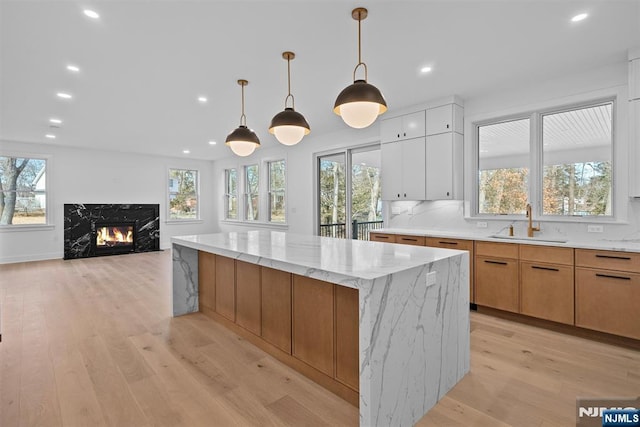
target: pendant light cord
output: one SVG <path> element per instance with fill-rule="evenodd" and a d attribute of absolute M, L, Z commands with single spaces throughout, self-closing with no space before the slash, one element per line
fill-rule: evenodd
<path fill-rule="evenodd" d="M 288 78 L 288 94 L 286 98 L 285 99 L 285 108 L 287 108 L 287 102 L 291 97 L 291 102 L 292 106 L 291 108 L 295 110 L 295 101 L 294 97 L 291 93 L 291 80 L 290 63 L 291 59 L 290 56 L 287 56 L 287 60 Z"/>
<path fill-rule="evenodd" d="M 362 18 L 361 13 L 362 12 L 358 11 L 358 63 L 355 68 L 353 74 L 353 78 L 354 82 L 356 81 L 356 77 L 355 77 L 357 69 L 361 66 L 363 66 L 365 74 L 364 82 L 367 82 L 368 78 L 368 72 L 366 64 L 362 62 L 361 55 L 361 26 Z"/>
<path fill-rule="evenodd" d="M 244 90 L 245 84 L 241 84 L 242 102 L 241 104 L 242 112 L 240 120 L 240 125 L 247 127 L 246 126 L 246 122 L 245 107 L 244 94 Z"/>

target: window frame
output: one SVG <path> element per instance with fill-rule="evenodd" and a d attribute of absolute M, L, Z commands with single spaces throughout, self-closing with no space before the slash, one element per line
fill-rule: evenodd
<path fill-rule="evenodd" d="M 265 159 L 264 163 L 266 166 L 265 168 L 267 180 L 266 179 L 267 185 L 266 199 L 267 207 L 267 223 L 280 225 L 287 224 L 287 162 L 285 158 L 279 158 L 277 159 Z M 272 221 L 272 209 L 271 196 L 273 192 L 271 176 L 271 164 L 281 162 L 284 164 L 284 183 L 283 187 L 280 191 L 282 192 L 284 201 L 284 221 Z"/>
<path fill-rule="evenodd" d="M 261 168 L 262 161 L 258 160 L 256 162 L 248 163 L 242 165 L 243 175 L 243 212 L 242 221 L 249 223 L 259 223 L 265 221 L 261 221 L 261 214 L 262 206 L 261 199 L 262 187 L 263 189 L 262 181 L 261 170 L 265 168 Z M 254 166 L 257 168 L 258 186 L 256 196 L 257 194 L 258 206 L 258 211 L 255 219 L 248 219 L 248 208 L 250 201 L 250 197 L 252 193 L 249 193 L 249 183 L 247 177 L 249 168 Z"/>
<path fill-rule="evenodd" d="M 224 168 L 224 217 L 223 217 L 225 221 L 240 221 L 240 203 L 238 203 L 239 195 L 239 181 L 238 167 L 236 166 Z M 228 192 L 229 188 L 229 171 L 235 171 L 235 178 L 236 182 L 235 188 L 236 210 L 236 214 L 234 219 L 229 216 L 229 198 L 234 195 Z"/>
<path fill-rule="evenodd" d="M 175 224 L 179 223 L 182 224 L 198 222 L 202 222 L 201 217 L 201 197 L 200 188 L 201 174 L 199 168 L 179 167 L 168 167 L 166 173 L 166 223 L 171 223 Z M 169 185 L 169 181 L 171 178 L 171 170 L 188 171 L 192 171 L 196 172 L 196 182 L 195 189 L 197 205 L 197 213 L 195 218 L 171 218 L 171 193 Z"/>
<path fill-rule="evenodd" d="M 484 220 L 505 220 L 509 221 L 522 220 L 525 215 L 519 214 L 491 214 L 479 212 L 479 128 L 483 126 L 528 118 L 530 122 L 529 159 L 529 181 L 527 190 L 528 200 L 532 207 L 532 216 L 541 221 L 558 222 L 596 222 L 601 223 L 624 222 L 623 213 L 624 207 L 619 204 L 618 196 L 615 190 L 620 173 L 620 162 L 617 156 L 621 143 L 617 133 L 619 106 L 622 97 L 619 89 L 614 91 L 608 90 L 594 96 L 582 97 L 572 101 L 541 105 L 513 114 L 499 114 L 476 120 L 471 119 L 471 162 L 472 178 L 469 182 L 472 186 L 469 199 L 470 205 L 470 218 Z M 612 103 L 611 133 L 611 165 L 612 170 L 611 179 L 611 215 L 578 215 L 572 216 L 543 214 L 543 181 L 544 177 L 543 152 L 543 116 L 603 105 Z"/>
<path fill-rule="evenodd" d="M 22 152 L 4 151 L 0 151 L 0 157 L 29 158 L 27 159 L 45 160 L 45 189 L 44 193 L 47 206 L 54 206 L 54 202 L 53 191 L 51 187 L 52 162 L 53 156 L 50 154 L 28 153 Z M 54 217 L 55 216 L 54 209 L 47 207 L 45 210 L 45 222 L 40 224 L 8 224 L 0 225 L 0 232 L 31 231 L 52 230 L 55 228 Z"/>

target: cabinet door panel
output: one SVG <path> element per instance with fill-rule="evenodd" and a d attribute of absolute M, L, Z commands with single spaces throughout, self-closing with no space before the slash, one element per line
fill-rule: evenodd
<path fill-rule="evenodd" d="M 456 239 L 445 238 L 427 237 L 425 243 L 426 246 L 460 250 L 465 250 L 469 252 L 469 270 L 470 286 L 469 291 L 470 303 L 475 303 L 475 284 L 474 267 L 475 263 L 474 248 L 474 241 L 470 240 Z"/>
<path fill-rule="evenodd" d="M 334 376 L 334 288 L 333 284 L 293 274 L 293 355 L 311 366 L 332 377 Z"/>
<path fill-rule="evenodd" d="M 453 199 L 453 133 L 438 134 L 440 135 L 428 136 L 426 139 L 426 199 L 429 200 Z"/>
<path fill-rule="evenodd" d="M 509 259 L 476 257 L 475 270 L 476 274 L 475 287 L 475 299 L 477 304 L 513 312 L 518 312 L 519 308 L 518 260 Z"/>
<path fill-rule="evenodd" d="M 381 168 L 383 177 L 382 182 L 382 196 L 383 200 L 400 200 L 402 188 L 402 171 L 403 165 L 402 146 L 401 142 L 381 144 Z"/>
<path fill-rule="evenodd" d="M 216 255 L 215 288 L 215 311 L 219 314 L 234 322 L 235 320 L 235 262 L 233 259 Z"/>
<path fill-rule="evenodd" d="M 425 137 L 402 141 L 402 161 L 401 166 L 402 186 L 401 199 L 410 200 L 425 200 Z M 385 178 L 383 178 L 383 186 Z"/>
<path fill-rule="evenodd" d="M 396 238 L 396 243 L 403 244 L 418 246 L 425 246 L 425 238 L 424 236 L 402 235 L 397 235 Z"/>
<path fill-rule="evenodd" d="M 356 390 L 359 390 L 359 309 L 358 290 L 341 286 L 335 286 L 336 304 L 335 303 L 336 340 L 336 378 L 348 385 Z"/>
<path fill-rule="evenodd" d="M 453 104 L 449 104 L 438 107 L 429 109 L 426 112 L 426 135 L 433 135 L 453 131 Z"/>
<path fill-rule="evenodd" d="M 402 121 L 402 117 L 396 117 L 385 119 L 380 121 L 380 135 L 382 143 L 397 141 L 401 139 Z"/>
<path fill-rule="evenodd" d="M 391 243 L 396 243 L 396 236 L 392 234 L 377 233 L 371 232 L 370 233 L 370 241 L 375 241 Z"/>
<path fill-rule="evenodd" d="M 401 139 L 410 139 L 425 136 L 425 111 L 420 111 L 415 113 L 409 114 L 402 116 L 402 128 Z"/>
<path fill-rule="evenodd" d="M 600 270 L 584 268 L 576 268 L 576 325 L 583 327 L 636 339 L 640 339 L 640 315 L 638 309 L 640 305 L 640 274 L 625 273 L 607 270 Z"/>
<path fill-rule="evenodd" d="M 265 267 L 261 267 L 262 285 L 262 336 L 265 340 L 291 355 L 291 273 L 272 269 Z"/>
<path fill-rule="evenodd" d="M 521 291 L 521 313 L 527 315 L 567 324 L 574 324 L 574 270 L 572 266 L 525 262 L 520 261 Z"/>
<path fill-rule="evenodd" d="M 261 290 L 260 265 L 252 264 L 241 261 L 236 261 L 236 323 L 248 330 L 257 335 L 261 335 Z"/>
<path fill-rule="evenodd" d="M 215 312 L 215 255 L 207 252 L 199 251 L 198 254 L 198 273 L 199 303 L 200 311 L 203 307 Z"/>

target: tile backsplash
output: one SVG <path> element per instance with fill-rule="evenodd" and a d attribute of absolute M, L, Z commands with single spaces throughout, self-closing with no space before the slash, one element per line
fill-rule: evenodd
<path fill-rule="evenodd" d="M 389 215 L 384 227 L 440 231 L 453 231 L 472 234 L 482 234 L 487 235 L 501 233 L 506 234 L 509 226 L 513 223 L 515 236 L 526 236 L 527 222 L 525 218 L 518 220 L 498 220 L 479 218 L 470 219 L 464 217 L 464 202 L 459 200 L 448 201 L 389 202 L 388 210 Z M 536 232 L 536 236 L 547 238 L 559 238 L 577 241 L 596 241 L 603 240 L 640 242 L 640 199 L 631 199 L 628 205 L 627 223 L 607 223 L 584 220 L 573 222 L 541 221 L 541 232 Z M 594 224 L 603 225 L 603 232 L 591 233 L 587 231 L 588 226 Z M 480 228 L 476 225 L 479 221 L 487 224 L 487 228 Z"/>

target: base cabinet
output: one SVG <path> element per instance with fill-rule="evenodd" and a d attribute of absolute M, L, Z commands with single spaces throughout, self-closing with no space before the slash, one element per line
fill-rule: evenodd
<path fill-rule="evenodd" d="M 199 311 L 204 311 L 203 308 L 208 310 L 215 311 L 215 256 L 214 254 L 198 251 L 198 275 Z"/>
<path fill-rule="evenodd" d="M 262 338 L 287 353 L 291 355 L 291 334 L 292 282 L 292 277 L 291 273 L 264 267 L 261 267 L 261 324 Z"/>
<path fill-rule="evenodd" d="M 336 340 L 336 379 L 351 387 L 355 390 L 359 390 L 359 311 L 358 290 L 341 286 L 335 286 L 335 310 Z"/>
<path fill-rule="evenodd" d="M 469 286 L 470 300 L 469 298 L 470 303 L 475 303 L 475 289 L 474 280 L 475 282 L 474 274 L 475 264 L 474 241 L 472 240 L 457 239 L 445 238 L 427 237 L 425 241 L 426 246 L 443 248 L 447 249 L 464 250 L 469 252 L 469 278 L 470 282 Z"/>
<path fill-rule="evenodd" d="M 232 321 L 235 321 L 235 260 L 215 254 L 215 311 L 222 316 Z"/>
<path fill-rule="evenodd" d="M 519 286 L 518 245 L 488 242 L 476 242 L 475 277 L 475 297 L 477 304 L 512 312 L 519 312 Z"/>
<path fill-rule="evenodd" d="M 253 333 L 259 336 L 261 335 L 261 277 L 260 266 L 242 261 L 236 261 L 236 323 Z"/>

